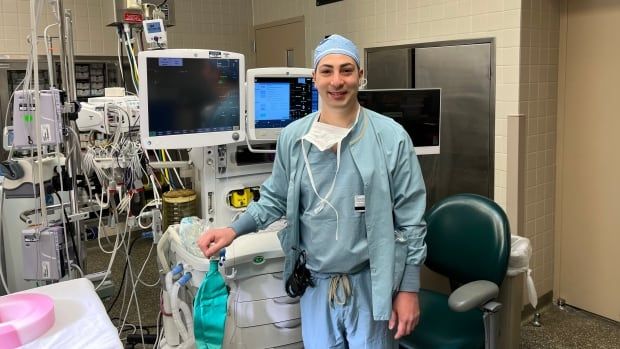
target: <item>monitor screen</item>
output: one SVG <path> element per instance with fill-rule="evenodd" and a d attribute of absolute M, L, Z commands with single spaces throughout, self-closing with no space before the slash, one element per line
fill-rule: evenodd
<path fill-rule="evenodd" d="M 247 91 L 248 99 L 247 103 L 248 109 L 248 134 L 251 140 L 275 140 L 283 128 L 292 122 L 318 110 L 319 102 L 318 93 L 312 80 L 312 70 L 303 68 L 286 68 L 268 68 L 250 69 L 247 76 L 248 86 Z"/>
<path fill-rule="evenodd" d="M 146 23 L 146 29 L 149 34 L 159 33 L 162 32 L 161 23 L 157 22 L 150 22 Z"/>
<path fill-rule="evenodd" d="M 245 108 L 243 84 L 244 80 L 244 64 L 242 55 L 219 51 L 197 50 L 164 50 L 140 52 L 140 88 L 141 132 L 146 138 L 143 142 L 147 148 L 185 148 L 226 144 L 242 140 L 244 135 L 242 131 L 242 114 Z"/>
<path fill-rule="evenodd" d="M 358 99 L 361 105 L 378 113 L 392 118 L 404 127 L 412 139 L 417 154 L 439 154 L 440 140 L 441 89 L 378 89 L 376 90 L 360 90 L 358 94 Z"/>

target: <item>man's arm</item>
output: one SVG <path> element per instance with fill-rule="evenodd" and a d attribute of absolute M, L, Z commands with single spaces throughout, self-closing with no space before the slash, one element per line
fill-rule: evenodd
<path fill-rule="evenodd" d="M 407 251 L 404 274 L 398 292 L 393 301 L 393 312 L 389 324 L 390 330 L 398 325 L 395 337 L 397 339 L 412 332 L 419 320 L 419 310 L 418 293 L 420 286 L 420 268 L 424 261 L 426 254 L 426 247 L 424 241 L 426 230 L 426 225 L 423 218 L 426 204 L 426 196 L 425 187 L 418 161 L 410 138 L 403 129 L 403 139 L 400 143 L 392 173 L 394 216 L 395 229 L 402 238 L 406 239 Z"/>

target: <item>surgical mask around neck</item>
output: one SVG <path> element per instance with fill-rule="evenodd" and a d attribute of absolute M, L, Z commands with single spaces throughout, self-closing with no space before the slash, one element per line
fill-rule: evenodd
<path fill-rule="evenodd" d="M 339 145 L 342 141 L 350 132 L 358 122 L 361 109 L 359 105 L 354 122 L 349 128 L 344 128 L 317 121 L 320 119 L 320 113 L 317 117 L 317 120 L 313 122 L 310 129 L 307 134 L 302 137 L 302 144 L 304 139 L 305 140 L 316 146 L 320 151 L 324 151 L 337 144 Z"/>
<path fill-rule="evenodd" d="M 324 151 L 336 144 L 338 144 L 347 136 L 351 129 L 349 128 L 344 128 L 335 126 L 317 121 L 314 121 L 309 131 L 302 139 L 311 143 L 317 147 L 320 151 Z"/>

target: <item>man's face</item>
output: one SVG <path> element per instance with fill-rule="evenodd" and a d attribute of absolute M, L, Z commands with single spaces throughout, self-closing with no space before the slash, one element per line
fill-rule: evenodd
<path fill-rule="evenodd" d="M 351 57 L 341 54 L 329 54 L 320 60 L 318 65 L 313 75 L 316 87 L 318 91 L 323 104 L 326 108 L 337 109 L 347 109 L 351 108 L 357 104 L 357 93 L 359 86 L 359 82 L 363 75 L 363 71 L 357 67 L 356 63 Z"/>

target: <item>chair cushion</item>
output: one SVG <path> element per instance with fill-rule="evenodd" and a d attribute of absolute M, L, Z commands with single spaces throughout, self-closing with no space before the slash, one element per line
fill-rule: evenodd
<path fill-rule="evenodd" d="M 510 231 L 507 216 L 498 204 L 482 196 L 473 194 L 457 194 L 444 199 L 433 206 L 424 216 L 427 223 L 427 233 L 425 240 L 427 247 L 427 257 L 424 264 L 435 272 L 439 273 L 460 284 L 478 280 L 488 280 L 500 286 L 506 274 L 510 252 Z"/>
<path fill-rule="evenodd" d="M 420 290 L 419 296 L 420 308 L 420 321 L 416 328 L 412 334 L 400 340 L 401 348 L 416 349 L 469 349 L 484 348 L 484 327 L 481 310 L 477 309 L 461 313 L 450 310 L 448 306 L 448 296 L 429 290 Z"/>

